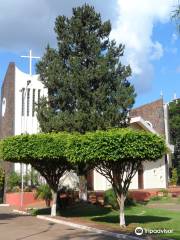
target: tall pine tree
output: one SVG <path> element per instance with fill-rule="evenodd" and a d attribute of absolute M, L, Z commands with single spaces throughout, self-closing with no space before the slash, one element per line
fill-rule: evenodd
<path fill-rule="evenodd" d="M 95 11 L 94 7 L 85 4 L 81 7 L 73 8 L 73 13 L 71 19 L 64 16 L 57 16 L 55 24 L 55 31 L 57 35 L 57 48 L 55 49 L 48 46 L 42 59 L 37 65 L 37 71 L 40 75 L 40 79 L 48 90 L 48 98 L 42 98 L 39 107 L 37 111 L 37 115 L 41 128 L 43 132 L 60 131 L 76 131 L 83 133 L 100 129 L 104 130 L 113 127 L 119 127 L 128 125 L 128 112 L 132 107 L 134 102 L 135 96 L 134 88 L 127 79 L 131 74 L 130 66 L 124 66 L 120 60 L 124 53 L 124 47 L 121 43 L 118 47 L 115 41 L 110 41 L 109 37 L 111 30 L 111 26 L 110 21 L 102 22 L 100 14 Z"/>

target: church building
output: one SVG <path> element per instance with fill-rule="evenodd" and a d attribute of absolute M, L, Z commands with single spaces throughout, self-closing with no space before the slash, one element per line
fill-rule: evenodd
<path fill-rule="evenodd" d="M 18 69 L 15 63 L 10 63 L 7 70 L 1 89 L 1 103 L 0 126 L 0 138 L 2 139 L 8 136 L 17 135 L 24 134 L 22 133 L 27 133 L 31 134 L 39 132 L 39 125 L 36 116 L 35 108 L 41 96 L 47 95 L 47 91 L 39 80 L 37 75 L 33 75 L 27 74 Z M 20 164 L 13 164 L 7 163 L 9 164 L 5 164 L 6 171 L 10 171 L 14 170 L 16 171 L 20 171 Z"/>
<path fill-rule="evenodd" d="M 40 81 L 38 75 L 27 74 L 18 69 L 15 63 L 10 63 L 1 88 L 1 102 L 0 125 L 0 138 L 2 139 L 8 136 L 19 135 L 25 133 L 33 134 L 34 133 L 38 133 L 40 130 L 36 115 L 35 108 L 36 104 L 38 104 L 40 97 L 47 96 L 47 90 Z M 130 123 L 130 127 L 141 130 L 147 131 L 164 136 L 164 137 L 171 150 L 173 148 L 169 145 L 168 126 L 168 120 L 167 105 L 163 103 L 162 99 L 158 100 L 132 110 L 130 114 L 131 119 Z M 132 189 L 166 188 L 168 184 L 170 161 L 168 153 L 167 155 L 155 162 L 145 162 L 134 177 L 130 187 Z M 88 181 L 88 190 L 103 191 L 111 187 L 108 181 L 101 175 L 94 170 L 93 170 L 88 173 L 87 179 Z M 19 164 L 6 163 L 5 166 L 7 173 L 14 170 L 20 172 L 21 169 Z M 65 182 L 74 186 L 73 179 Z M 74 181 L 78 181 L 78 178 L 74 176 Z"/>

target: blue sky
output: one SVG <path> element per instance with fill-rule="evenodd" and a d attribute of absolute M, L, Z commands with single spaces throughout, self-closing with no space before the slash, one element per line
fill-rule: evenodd
<path fill-rule="evenodd" d="M 38 6 L 35 0 L 28 2 L 21 0 L 14 0 L 12 5 L 10 0 L 6 0 L 4 3 L 0 3 L 0 7 L 2 11 L 0 22 L 0 84 L 2 84 L 9 62 L 15 62 L 18 67 L 23 71 L 28 73 L 29 69 L 29 64 L 28 60 L 20 57 L 22 55 L 27 55 L 30 48 L 35 55 L 42 56 L 45 47 L 48 42 L 51 46 L 55 46 L 55 36 L 53 30 L 54 21 L 57 15 L 64 14 L 70 17 L 72 7 L 76 5 L 80 5 L 86 2 L 95 6 L 96 10 L 102 14 L 103 20 L 111 19 L 112 25 L 112 31 L 111 38 L 113 38 L 119 43 L 123 42 L 126 46 L 125 56 L 123 62 L 131 65 L 133 73 L 131 81 L 135 86 L 137 93 L 136 103 L 135 106 L 139 106 L 160 98 L 160 92 L 162 91 L 165 102 L 172 100 L 174 92 L 180 98 L 180 34 L 177 33 L 175 24 L 170 19 L 170 15 L 177 0 L 133 0 L 116 0 L 108 1 L 105 5 L 103 0 L 96 1 L 92 0 L 85 1 L 81 0 L 77 1 L 71 0 L 67 1 L 63 0 L 59 1 L 40 0 Z M 35 66 L 32 71 L 35 73 Z"/>

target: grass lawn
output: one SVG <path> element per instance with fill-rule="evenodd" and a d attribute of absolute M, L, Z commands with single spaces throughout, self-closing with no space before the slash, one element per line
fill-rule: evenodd
<path fill-rule="evenodd" d="M 153 203 L 151 204 L 158 203 L 168 203 L 179 204 L 180 206 L 180 197 L 176 198 L 178 197 L 174 198 L 176 197 L 164 196 L 166 197 L 155 197 L 151 199 L 150 200 L 148 203 L 149 204 Z"/>
<path fill-rule="evenodd" d="M 122 231 L 129 233 L 134 233 L 134 229 L 138 226 L 148 229 L 173 229 L 174 232 L 171 234 L 154 235 L 155 239 L 167 238 L 176 239 L 180 240 L 180 211 L 171 211 L 164 209 L 154 209 L 148 207 L 148 205 L 137 204 L 136 206 L 128 207 L 126 208 L 125 212 L 127 228 Z M 118 211 L 112 210 L 109 208 L 100 207 L 95 205 L 89 204 L 80 204 L 79 202 L 76 206 L 62 210 L 60 215 L 64 217 L 78 217 L 82 219 L 87 219 L 97 224 L 102 224 L 107 225 L 107 229 L 111 228 L 117 227 L 115 228 L 119 229 L 119 215 Z M 36 212 L 38 214 L 48 214 L 48 209 L 45 213 L 43 210 Z"/>

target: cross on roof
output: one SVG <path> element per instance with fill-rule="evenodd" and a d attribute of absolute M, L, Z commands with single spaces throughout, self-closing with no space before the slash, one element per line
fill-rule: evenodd
<path fill-rule="evenodd" d="M 29 56 L 20 56 L 24 58 L 29 58 L 29 75 L 32 76 L 32 59 L 38 59 L 41 57 L 33 56 L 32 55 L 32 50 L 29 51 Z"/>

